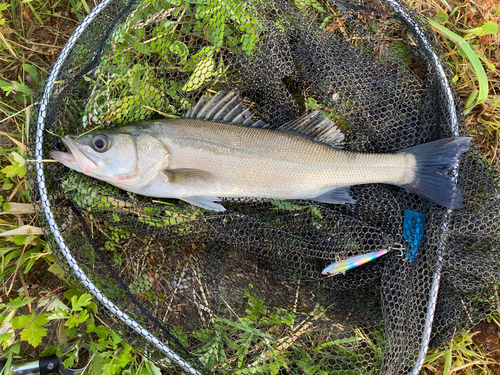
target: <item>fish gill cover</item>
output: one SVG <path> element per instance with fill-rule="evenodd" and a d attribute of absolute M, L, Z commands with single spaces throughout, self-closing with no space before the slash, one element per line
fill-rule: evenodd
<path fill-rule="evenodd" d="M 463 207 L 450 211 L 393 185 L 352 186 L 349 191 L 356 204 L 330 205 L 303 200 L 223 199 L 224 213 L 210 212 L 178 200 L 149 198 L 127 192 L 64 167 L 61 163 L 31 164 L 29 179 L 39 218 L 62 265 L 73 274 L 74 281 L 94 294 L 106 309 L 100 309 L 107 322 L 133 346 L 171 373 L 272 374 L 385 374 L 416 373 L 428 346 L 436 347 L 478 322 L 498 307 L 500 232 L 499 176 L 473 146 L 461 159 L 455 174 L 463 195 Z M 181 117 L 203 96 L 238 89 L 254 113 L 254 120 L 262 120 L 276 128 L 308 112 L 321 109 L 344 133 L 345 150 L 369 152 L 390 152 L 449 137 L 466 136 L 460 102 L 444 80 L 450 76 L 439 69 L 438 62 L 446 66 L 440 49 L 426 24 L 403 4 L 391 1 L 270 0 L 219 0 L 123 1 L 111 0 L 101 3 L 84 22 L 59 59 L 34 109 L 32 123 L 38 127 L 31 135 L 31 159 L 48 159 L 50 150 L 64 150 L 61 136 L 123 125 L 139 120 Z M 327 279 L 320 272 L 333 262 L 387 248 L 386 256 Z M 418 235 L 404 230 L 405 212 L 413 211 L 422 218 Z M 419 238 L 417 253 L 405 238 Z"/>

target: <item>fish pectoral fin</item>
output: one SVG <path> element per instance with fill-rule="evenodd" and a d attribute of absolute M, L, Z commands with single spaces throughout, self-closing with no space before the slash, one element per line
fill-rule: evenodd
<path fill-rule="evenodd" d="M 215 211 L 217 212 L 221 212 L 225 211 L 225 208 L 221 205 L 213 202 L 216 201 L 220 201 L 220 199 L 216 197 L 210 197 L 199 196 L 195 197 L 188 197 L 178 198 L 195 206 L 196 206 L 209 210 Z"/>
<path fill-rule="evenodd" d="M 348 192 L 349 188 L 348 186 L 342 186 L 344 187 L 339 187 L 325 193 L 317 197 L 312 199 L 313 201 L 321 203 L 336 204 L 355 203 L 355 200 L 350 196 Z"/>
<path fill-rule="evenodd" d="M 201 187 L 205 186 L 215 181 L 216 178 L 214 174 L 202 170 L 194 169 L 182 168 L 177 169 L 165 169 L 163 172 L 167 178 L 169 183 L 180 185 Z"/>
<path fill-rule="evenodd" d="M 178 169 L 165 169 L 163 172 L 169 183 L 197 189 L 202 189 L 210 185 L 215 182 L 216 176 L 212 173 L 196 169 L 180 168 Z M 191 197 L 181 197 L 180 199 L 193 205 L 209 210 L 220 212 L 225 211 L 225 208 L 221 205 L 213 202 L 215 201 L 219 201 L 220 199 L 216 197 L 204 196 L 193 196 Z"/>

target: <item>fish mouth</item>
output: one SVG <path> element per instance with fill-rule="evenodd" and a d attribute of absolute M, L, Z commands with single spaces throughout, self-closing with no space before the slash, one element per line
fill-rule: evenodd
<path fill-rule="evenodd" d="M 88 174 L 92 173 L 93 171 L 97 170 L 98 166 L 96 158 L 82 150 L 76 142 L 76 139 L 73 139 L 71 136 L 67 135 L 62 137 L 62 140 L 69 152 L 55 151 L 50 151 L 50 156 L 64 165 L 81 173 Z"/>

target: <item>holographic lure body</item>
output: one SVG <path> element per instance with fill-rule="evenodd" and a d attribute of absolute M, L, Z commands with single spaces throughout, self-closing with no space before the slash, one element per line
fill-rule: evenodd
<path fill-rule="evenodd" d="M 343 273 L 348 270 L 354 268 L 371 261 L 387 253 L 389 251 L 386 249 L 381 250 L 349 258 L 343 261 L 336 262 L 326 267 L 322 272 L 323 275 L 328 277 Z"/>

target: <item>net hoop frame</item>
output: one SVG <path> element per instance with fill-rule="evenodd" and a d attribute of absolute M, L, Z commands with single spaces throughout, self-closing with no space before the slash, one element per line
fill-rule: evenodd
<path fill-rule="evenodd" d="M 202 375 L 196 369 L 121 309 L 103 294 L 79 266 L 65 242 L 54 217 L 49 198 L 45 180 L 43 156 L 43 147 L 45 124 L 45 116 L 39 114 L 45 112 L 54 86 L 55 80 L 69 55 L 70 51 L 95 18 L 114 0 L 103 0 L 90 13 L 75 30 L 58 57 L 48 78 L 39 106 L 36 128 L 35 153 L 35 163 L 34 168 L 41 202 L 47 223 L 60 249 L 61 253 L 76 276 L 97 300 L 111 313 L 153 345 L 168 358 L 177 364 L 188 373 L 194 375 Z M 411 30 L 415 30 L 414 34 L 424 51 L 430 65 L 434 67 L 439 77 L 442 92 L 445 93 L 447 108 L 450 118 L 451 133 L 454 138 L 459 136 L 458 120 L 454 95 L 446 73 L 436 53 L 422 31 L 406 7 L 396 0 L 379 0 L 391 8 Z M 424 329 L 416 362 L 411 370 L 411 375 L 418 375 L 423 365 L 430 341 L 432 328 L 437 302 L 443 258 L 443 250 L 447 237 L 448 224 L 453 210 L 448 208 L 443 218 L 441 235 L 437 251 L 436 267 L 433 274 L 431 290 L 428 298 Z M 452 177 L 456 182 L 458 165 L 454 165 L 452 172 Z"/>

